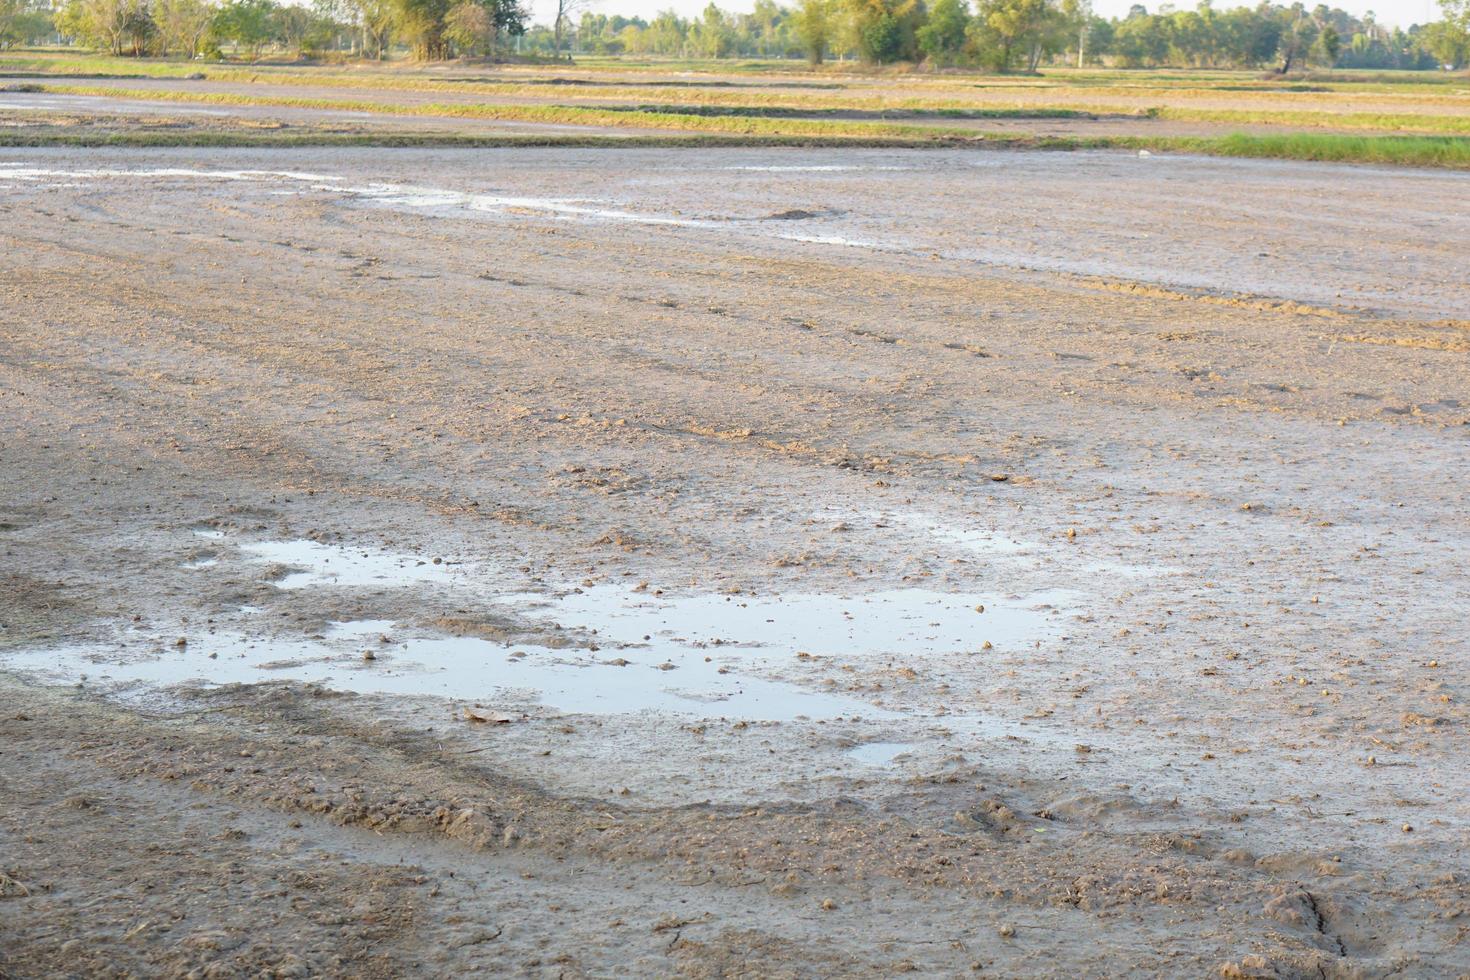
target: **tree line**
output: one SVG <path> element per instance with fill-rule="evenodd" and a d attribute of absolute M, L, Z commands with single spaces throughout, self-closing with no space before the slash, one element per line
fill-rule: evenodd
<path fill-rule="evenodd" d="M 261 0 L 61 0 L 0 0 L 0 44 L 67 40 L 119 54 L 219 56 L 225 47 L 256 58 L 265 48 L 304 56 L 333 50 L 360 57 L 385 58 L 396 48 L 425 61 L 462 56 L 502 57 L 510 53 L 663 56 L 673 58 L 804 58 L 815 64 L 831 59 L 851 59 L 877 65 L 908 62 L 1013 72 L 1060 64 L 1130 67 L 1269 68 L 1284 74 L 1312 67 L 1371 69 L 1461 68 L 1470 63 L 1470 0 L 1440 0 L 1442 19 L 1401 30 L 1324 5 L 1261 3 L 1257 6 L 1217 10 L 1206 0 L 1190 11 L 1135 5 L 1124 18 L 1094 16 L 1086 0 L 974 0 L 871 0 L 799 0 L 794 7 L 756 0 L 750 13 L 730 13 L 711 2 L 698 17 L 684 18 L 669 10 L 649 19 L 592 12 L 589 0 L 559 0 L 550 25 L 531 25 L 524 0 L 313 0 L 310 6 Z"/>
<path fill-rule="evenodd" d="M 373 59 L 387 58 L 396 47 L 423 61 L 463 56 L 498 56 L 507 52 L 513 39 L 525 33 L 529 13 L 522 0 L 315 0 L 308 6 L 264 0 L 64 0 L 54 8 L 44 0 L 0 0 L 0 47 L 11 44 L 75 43 L 116 54 L 222 58 L 226 49 L 257 59 L 267 49 L 307 58 L 335 51 Z"/>
<path fill-rule="evenodd" d="M 804 57 L 816 64 L 835 57 L 878 64 L 923 62 L 938 67 L 969 66 L 998 71 L 1032 71 L 1053 63 L 1126 67 L 1273 68 L 1283 73 L 1314 66 L 1371 69 L 1464 67 L 1470 54 L 1470 0 L 1443 0 L 1444 20 L 1406 30 L 1380 25 L 1371 13 L 1360 18 L 1334 7 L 1272 4 L 1218 11 L 1206 0 L 1187 12 L 1166 5 L 1154 14 L 1136 4 L 1125 17 L 1109 19 L 1093 15 L 1085 0 L 976 0 L 875 0 L 802 0 L 791 9 L 770 0 L 757 0 L 750 14 L 730 14 L 711 3 L 699 17 L 685 19 L 667 11 L 650 20 L 583 12 L 575 34 L 574 50 L 604 55 L 628 54 L 712 58 Z"/>

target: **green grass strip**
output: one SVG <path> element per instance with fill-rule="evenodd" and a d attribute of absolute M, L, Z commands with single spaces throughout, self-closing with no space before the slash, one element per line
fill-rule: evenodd
<path fill-rule="evenodd" d="M 219 147 L 272 148 L 310 147 L 455 148 L 553 147 L 568 148 L 729 148 L 736 147 L 997 149 L 1086 150 L 1143 150 L 1233 157 L 1470 170 L 1470 138 L 1342 136 L 1330 134 L 1232 135 L 1221 137 L 1042 137 L 1011 133 L 967 135 L 964 139 L 884 137 L 838 137 L 815 135 L 692 133 L 680 134 L 512 134 L 476 135 L 421 133 L 296 133 L 193 130 L 182 132 L 81 132 L 51 129 L 0 130 L 0 147 Z"/>

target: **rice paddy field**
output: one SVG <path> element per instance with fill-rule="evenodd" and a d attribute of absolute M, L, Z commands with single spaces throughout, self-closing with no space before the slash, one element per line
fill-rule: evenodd
<path fill-rule="evenodd" d="M 155 62 L 46 53 L 0 55 L 0 139 L 11 145 L 101 142 L 138 145 L 359 143 L 488 144 L 510 141 L 763 143 L 1098 148 L 1384 163 L 1461 168 L 1470 164 L 1470 78 L 1443 73 L 1316 74 L 1281 78 L 1239 72 L 1051 71 L 1038 77 L 935 73 L 864 73 L 838 65 L 817 72 L 789 63 L 631 63 L 609 60 L 562 66 L 389 65 L 328 67 Z"/>

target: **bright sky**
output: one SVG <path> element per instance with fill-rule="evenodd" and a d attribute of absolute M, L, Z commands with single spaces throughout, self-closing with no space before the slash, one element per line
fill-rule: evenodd
<path fill-rule="evenodd" d="M 1358 16 L 1372 9 L 1381 24 L 1406 27 L 1414 23 L 1427 23 L 1439 18 L 1439 8 L 1435 0 L 1321 0 Z M 594 10 L 601 13 L 650 18 L 659 11 L 671 7 L 684 17 L 696 16 L 710 0 L 596 0 Z M 1099 15 L 1112 17 L 1124 15 L 1135 0 L 1093 0 L 1094 9 Z M 532 0 L 535 23 L 549 23 L 555 11 L 555 0 Z M 753 0 L 715 0 L 721 8 L 736 12 L 749 12 Z M 1255 4 L 1216 0 L 1216 9 Z M 1160 7 L 1160 0 L 1142 0 L 1152 13 Z M 1194 0 L 1184 0 L 1174 5 L 1181 9 L 1193 9 Z M 791 6 L 796 0 L 777 0 Z M 1318 0 L 1305 0 L 1308 6 L 1314 6 Z"/>

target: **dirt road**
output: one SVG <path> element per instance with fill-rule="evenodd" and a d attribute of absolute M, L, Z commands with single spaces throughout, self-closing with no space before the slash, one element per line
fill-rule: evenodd
<path fill-rule="evenodd" d="M 1469 972 L 1465 700 L 1470 366 L 1470 177 L 1366 168 L 1100 154 L 526 149 L 503 151 L 6 151 L 0 155 L 0 949 L 3 975 L 443 975 L 477 969 L 531 976 L 773 976 L 1002 975 L 1457 976 Z"/>

